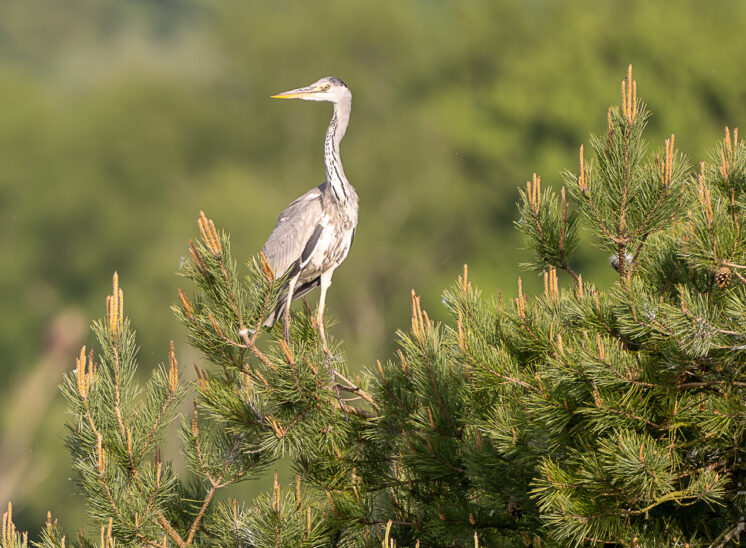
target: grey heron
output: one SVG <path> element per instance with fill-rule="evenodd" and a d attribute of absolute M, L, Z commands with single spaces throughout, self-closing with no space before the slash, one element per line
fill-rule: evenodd
<path fill-rule="evenodd" d="M 341 162 L 339 148 L 347 127 L 351 110 L 351 93 L 345 83 L 335 77 L 325 77 L 310 85 L 273 95 L 273 98 L 289 99 L 294 98 L 306 100 L 332 102 L 334 109 L 324 142 L 325 182 L 307 192 L 288 206 L 280 215 L 273 231 L 264 245 L 263 253 L 277 276 L 288 273 L 288 282 L 282 292 L 279 304 L 265 321 L 265 326 L 273 326 L 283 314 L 286 341 L 289 337 L 290 307 L 292 301 L 304 295 L 316 286 L 320 286 L 317 320 L 324 351 L 329 354 L 326 338 L 323 318 L 326 296 L 334 271 L 346 258 L 351 247 L 358 221 L 358 196 L 346 177 Z"/>

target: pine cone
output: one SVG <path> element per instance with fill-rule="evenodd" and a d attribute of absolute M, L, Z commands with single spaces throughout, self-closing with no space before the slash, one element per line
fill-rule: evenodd
<path fill-rule="evenodd" d="M 521 519 L 524 513 L 520 507 L 520 505 L 517 501 L 510 500 L 508 505 L 508 509 L 510 517 L 515 520 Z"/>
<path fill-rule="evenodd" d="M 715 280 L 717 284 L 720 288 L 726 288 L 730 283 L 732 278 L 732 274 L 731 269 L 725 266 L 722 266 L 716 271 Z"/>

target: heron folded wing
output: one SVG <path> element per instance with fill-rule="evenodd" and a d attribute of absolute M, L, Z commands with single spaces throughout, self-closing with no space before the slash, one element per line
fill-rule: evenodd
<path fill-rule="evenodd" d="M 319 218 L 323 215 L 320 186 L 310 190 L 292 203 L 281 213 L 274 229 L 264 245 L 263 252 L 277 276 L 284 274 L 296 261 L 300 260 L 307 245 L 317 227 Z"/>
<path fill-rule="evenodd" d="M 302 266 L 308 261 L 314 250 L 317 244 L 322 231 L 324 227 L 320 224 L 317 224 L 311 236 L 306 243 L 302 252 L 300 262 Z"/>
<path fill-rule="evenodd" d="M 288 279 L 292 279 L 306 267 L 315 250 L 324 227 L 323 225 L 318 224 L 307 241 L 299 258 L 295 260 L 292 264 L 285 272 L 289 272 Z M 294 296 L 293 299 L 298 298 Z"/>

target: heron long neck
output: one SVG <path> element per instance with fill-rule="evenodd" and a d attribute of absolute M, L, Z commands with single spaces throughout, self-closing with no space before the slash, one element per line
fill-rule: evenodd
<path fill-rule="evenodd" d="M 334 199 L 341 203 L 345 204 L 352 199 L 355 193 L 345 175 L 342 165 L 339 150 L 340 143 L 345 133 L 349 120 L 352 102 L 348 99 L 334 104 L 334 113 L 326 134 L 324 150 L 324 156 L 326 176 L 330 192 Z"/>

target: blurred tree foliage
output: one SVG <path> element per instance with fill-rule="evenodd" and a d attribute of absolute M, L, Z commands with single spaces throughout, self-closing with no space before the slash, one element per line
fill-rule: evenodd
<path fill-rule="evenodd" d="M 724 125 L 738 126 L 744 116 L 746 67 L 737 61 L 746 44 L 742 29 L 746 8 L 744 2 L 663 2 L 587 0 L 570 4 L 556 0 L 440 1 L 425 0 L 240 2 L 75 0 L 63 3 L 7 2 L 0 7 L 0 243 L 4 266 L 0 271 L 0 350 L 2 391 L 11 392 L 33 366 L 42 367 L 46 329 L 65 307 L 82 304 L 84 317 L 97 315 L 110 273 L 116 268 L 132 289 L 128 299 L 145 362 L 161 359 L 160 343 L 180 331 L 165 310 L 174 299 L 178 271 L 197 212 L 203 208 L 233 235 L 234 254 L 241 261 L 260 249 L 280 210 L 291 200 L 322 180 L 321 144 L 329 108 L 270 102 L 268 95 L 332 74 L 347 81 L 355 95 L 352 121 L 342 152 L 347 174 L 361 196 L 360 226 L 352 253 L 336 277 L 328 309 L 340 320 L 334 331 L 348 342 L 351 363 L 367 363 L 388 355 L 392 332 L 407 322 L 409 288 L 416 286 L 426 302 L 435 302 L 461 264 L 469 262 L 475 283 L 486 289 L 513 285 L 521 262 L 529 257 L 512 229 L 517 189 L 532 171 L 540 171 L 546 184 L 554 184 L 591 127 L 603 132 L 605 120 L 597 118 L 631 62 L 654 115 L 648 138 L 656 143 L 672 132 L 687 138 L 676 144 L 693 160 L 701 159 Z M 29 465 L 40 482 L 70 465 L 54 461 L 62 443 L 54 437 L 64 419 L 59 402 L 33 401 L 33 405 L 50 405 L 46 425 L 21 425 L 36 432 Z M 69 497 L 67 486 L 45 483 L 44 491 L 13 493 L 22 527 L 34 530 L 47 508 Z M 602 252 L 584 245 L 582 270 L 613 277 Z M 0 423 L 0 440 L 8 439 L 9 419 Z"/>

